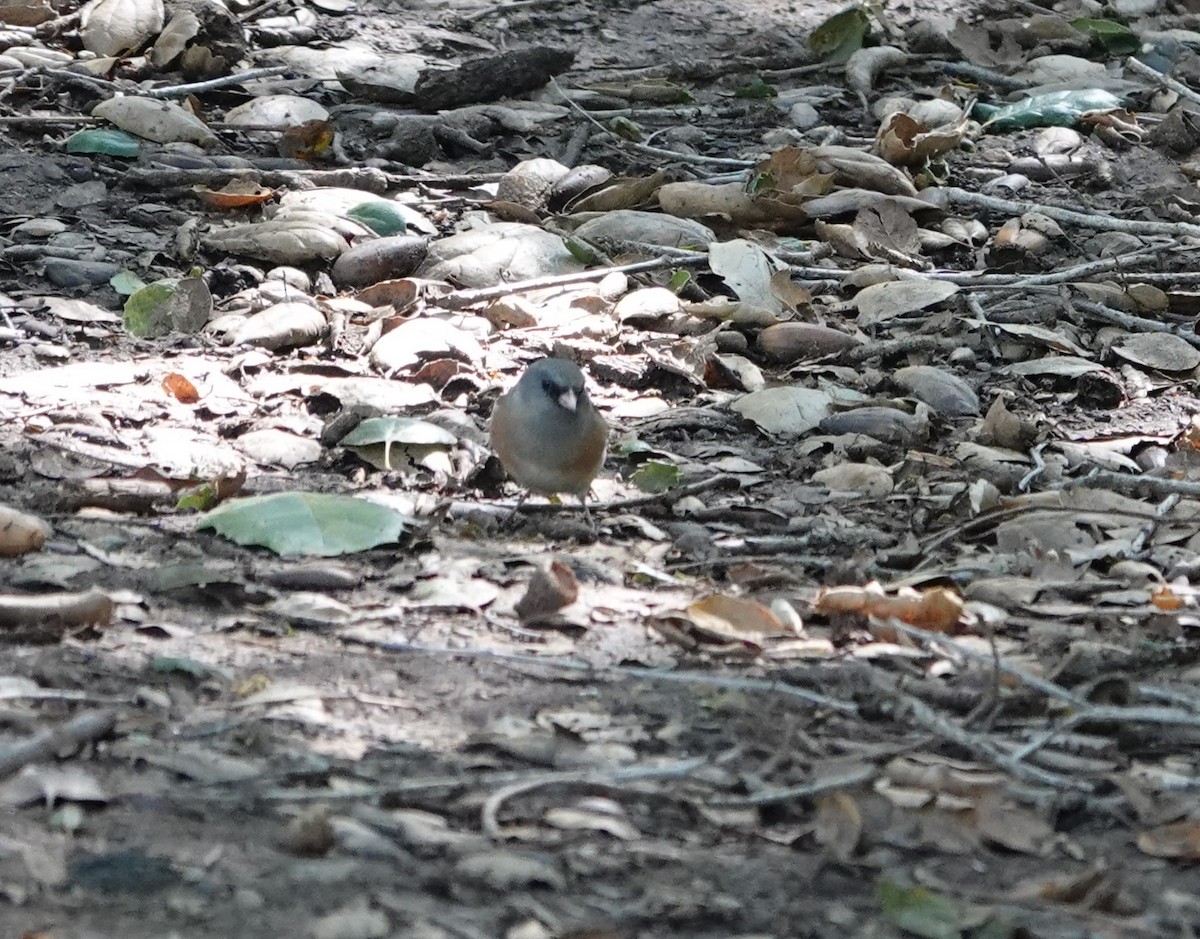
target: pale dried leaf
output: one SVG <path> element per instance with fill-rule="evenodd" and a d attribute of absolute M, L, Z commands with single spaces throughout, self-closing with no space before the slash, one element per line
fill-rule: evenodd
<path fill-rule="evenodd" d="M 216 147 L 220 141 L 204 122 L 175 103 L 160 99 L 131 96 L 119 96 L 100 102 L 92 111 L 92 116 L 101 118 L 132 134 L 158 143 L 189 142 L 205 147 Z"/>
<path fill-rule="evenodd" d="M 86 8 L 81 17 L 80 38 L 88 51 L 100 56 L 114 56 L 128 54 L 137 49 L 163 29 L 165 18 L 164 0 L 99 0 Z"/>

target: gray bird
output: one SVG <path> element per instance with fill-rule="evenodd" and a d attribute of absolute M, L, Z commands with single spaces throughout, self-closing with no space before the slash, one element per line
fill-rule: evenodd
<path fill-rule="evenodd" d="M 584 373 L 573 363 L 559 358 L 543 358 L 529 366 L 514 387 L 497 401 L 493 411 L 490 433 L 493 448 L 510 477 L 527 490 L 547 496 L 568 493 L 578 497 L 591 521 L 585 500 L 592 482 L 602 467 L 606 453 L 608 427 L 587 396 Z"/>

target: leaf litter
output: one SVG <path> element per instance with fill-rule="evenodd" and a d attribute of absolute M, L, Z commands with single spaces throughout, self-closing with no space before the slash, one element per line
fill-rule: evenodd
<path fill-rule="evenodd" d="M 5 835 L 0 920 L 26 911 L 50 933 L 299 930 L 311 935 L 938 935 L 1069 935 L 1096 919 L 1156 936 L 1195 930 L 1200 912 L 1186 866 L 1196 860 L 1196 572 L 1200 538 L 1196 385 L 1196 72 L 1188 15 L 1130 5 L 959 9 L 913 19 L 875 4 L 796 12 L 775 4 L 614 9 L 514 4 L 384 14 L 330 2 L 300 8 L 105 0 L 81 10 L 0 6 L 8 218 L 0 314 L 2 630 L 11 655 L 0 769 L 15 825 Z M 529 362 L 546 354 L 578 361 L 614 433 L 587 525 L 575 506 L 533 499 L 517 506 L 486 441 L 489 408 Z"/>

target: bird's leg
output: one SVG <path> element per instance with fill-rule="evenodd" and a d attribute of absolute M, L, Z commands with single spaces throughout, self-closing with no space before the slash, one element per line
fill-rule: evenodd
<path fill-rule="evenodd" d="M 516 504 L 507 516 L 501 521 L 501 529 L 507 529 L 511 526 L 513 521 L 516 517 L 529 495 L 529 491 L 522 491 L 518 499 Z"/>
<path fill-rule="evenodd" d="M 585 515 L 585 519 L 590 528 L 593 535 L 598 538 L 599 533 L 597 524 L 591 513 L 587 500 L 588 493 L 585 493 L 579 497 Z"/>

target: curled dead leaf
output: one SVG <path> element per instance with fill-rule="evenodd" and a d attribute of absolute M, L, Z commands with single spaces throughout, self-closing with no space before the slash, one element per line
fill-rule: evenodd
<path fill-rule="evenodd" d="M 703 636 L 721 641 L 759 641 L 770 636 L 789 635 L 790 631 L 769 608 L 754 600 L 723 595 L 710 595 L 688 606 L 686 612 L 695 629 Z"/>
<path fill-rule="evenodd" d="M 163 377 L 162 386 L 165 392 L 183 404 L 196 404 L 200 399 L 200 395 L 198 390 L 190 380 L 178 372 L 172 372 Z"/>
<path fill-rule="evenodd" d="M 554 561 L 547 567 L 538 569 L 530 580 L 525 593 L 515 606 L 518 618 L 524 625 L 541 621 L 574 602 L 578 599 L 579 585 L 573 570 L 560 562 Z"/>
<path fill-rule="evenodd" d="M 880 155 L 890 163 L 898 165 L 917 165 L 939 157 L 956 149 L 964 138 L 969 123 L 965 115 L 953 123 L 931 128 L 903 112 L 898 112 L 889 116 L 882 124 L 876 138 L 876 148 Z"/>
<path fill-rule="evenodd" d="M 41 549 L 52 532 L 50 525 L 42 519 L 8 506 L 0 505 L 0 556 L 13 557 Z"/>
<path fill-rule="evenodd" d="M 238 208 L 264 203 L 275 197 L 275 191 L 249 179 L 241 178 L 232 180 L 219 190 L 213 190 L 203 186 L 194 186 L 193 191 L 203 204 L 210 207 L 223 209 Z"/>
<path fill-rule="evenodd" d="M 816 840 L 836 859 L 844 863 L 849 863 L 862 839 L 864 824 L 862 813 L 854 797 L 846 792 L 833 792 L 818 799 L 814 833 Z"/>
<path fill-rule="evenodd" d="M 1191 861 L 1200 860 L 1200 820 L 1189 819 L 1144 830 L 1137 836 L 1137 846 L 1144 853 L 1152 856 Z"/>
<path fill-rule="evenodd" d="M 942 587 L 929 588 L 921 592 L 906 587 L 889 596 L 877 582 L 862 587 L 848 586 L 824 588 L 819 592 L 813 608 L 818 613 L 850 613 L 881 620 L 895 618 L 909 625 L 928 630 L 953 635 L 962 631 L 965 606 L 963 599 L 958 593 Z"/>
<path fill-rule="evenodd" d="M 849 58 L 845 67 L 845 73 L 848 86 L 863 96 L 872 89 L 877 78 L 887 70 L 903 66 L 908 60 L 908 55 L 902 50 L 893 46 L 876 46 L 857 50 Z"/>
<path fill-rule="evenodd" d="M 1169 585 L 1160 585 L 1153 590 L 1151 597 L 1151 605 L 1157 609 L 1166 612 L 1177 612 L 1185 606 L 1185 599 L 1172 590 Z"/>

